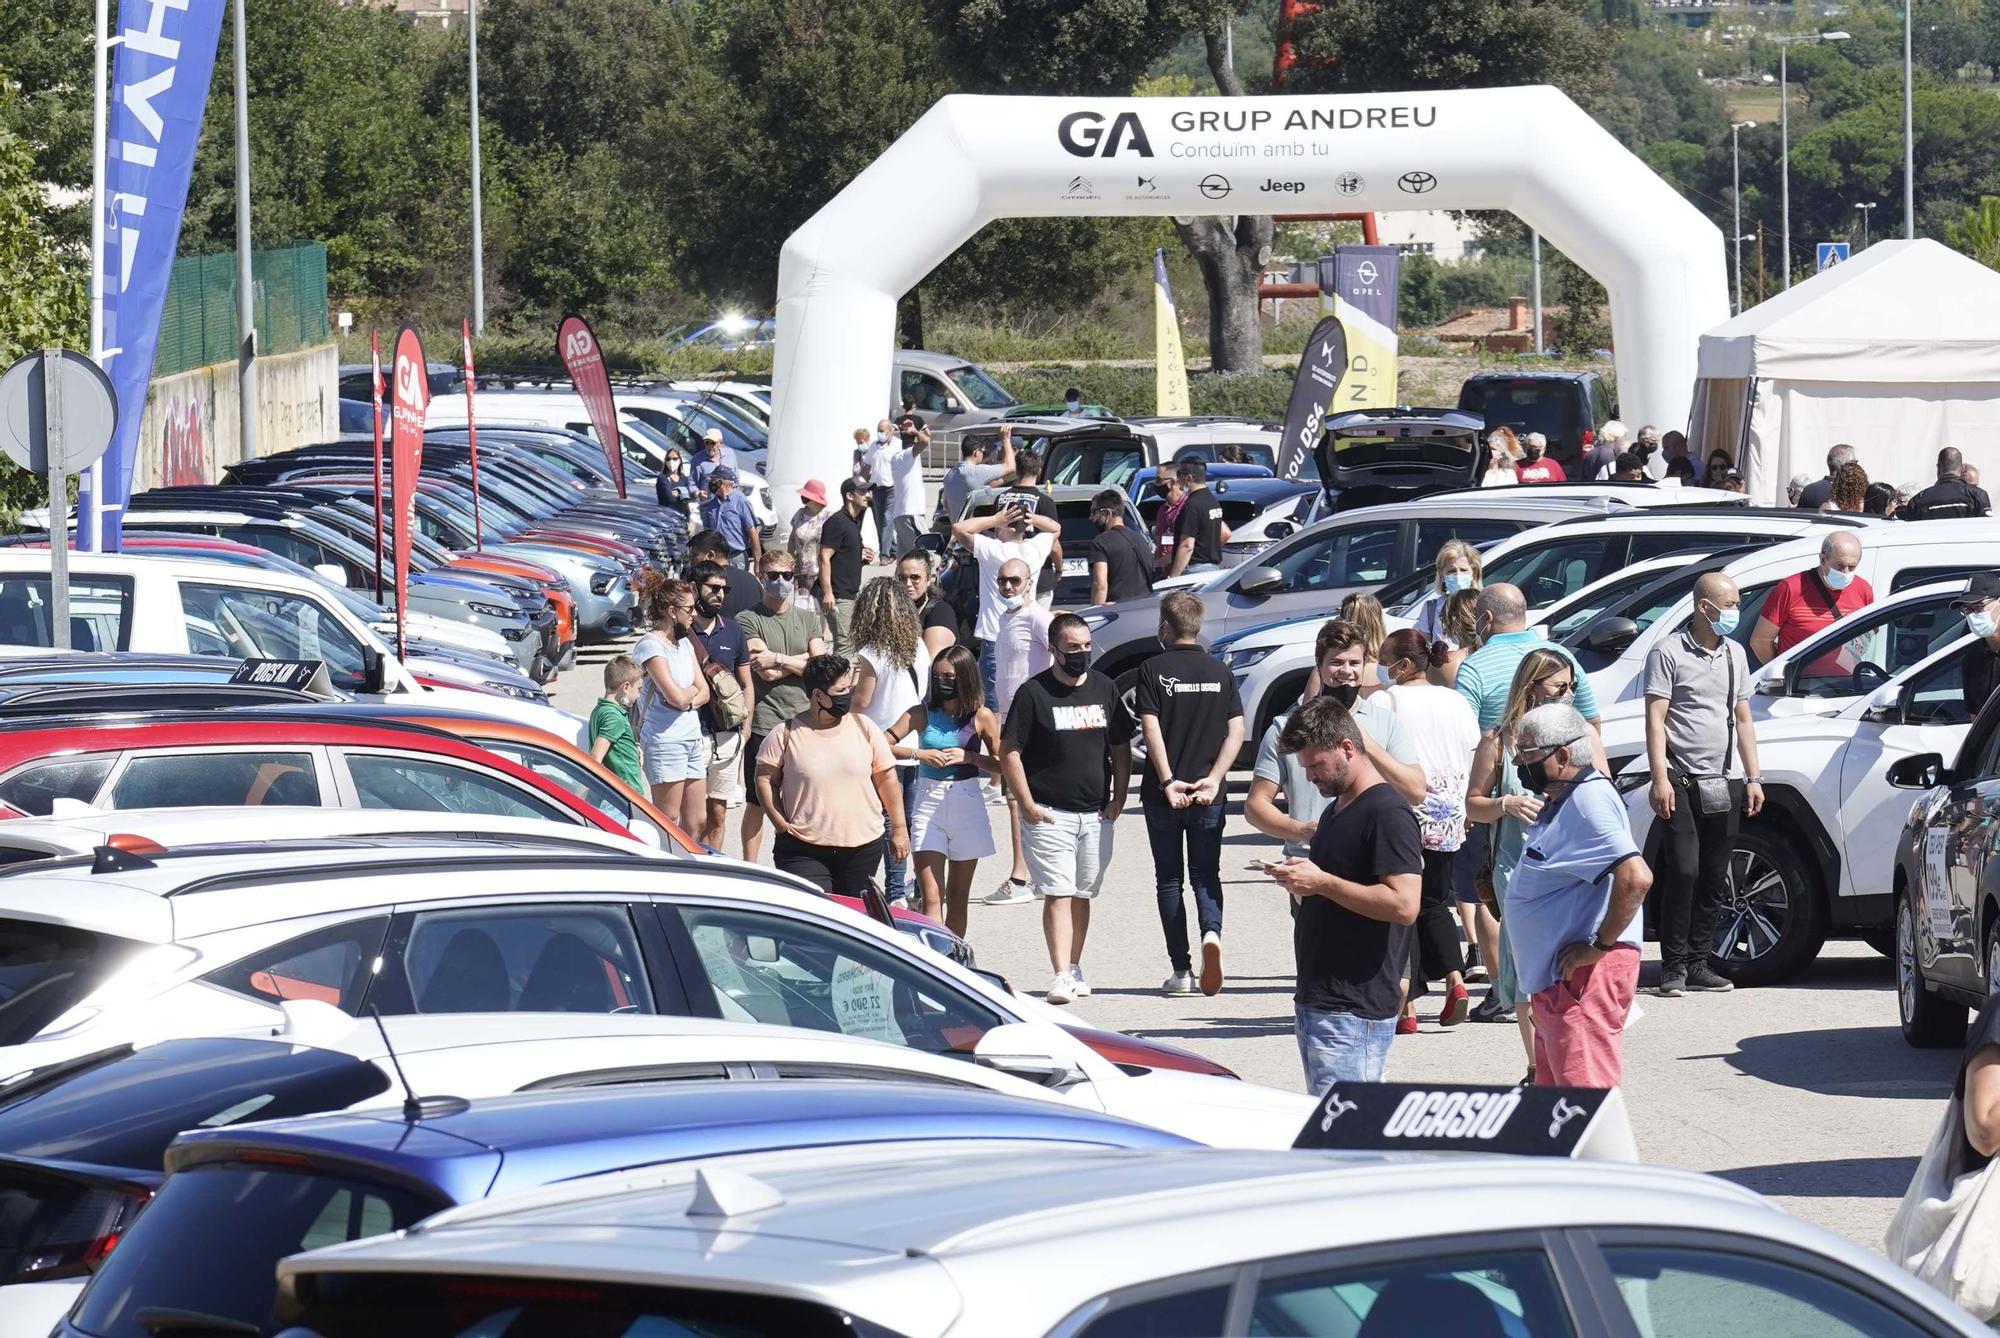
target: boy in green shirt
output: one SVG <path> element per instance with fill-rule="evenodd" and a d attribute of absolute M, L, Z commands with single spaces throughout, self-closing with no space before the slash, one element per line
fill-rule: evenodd
<path fill-rule="evenodd" d="M 640 795 L 648 793 L 641 771 L 639 750 L 631 728 L 629 713 L 638 696 L 642 673 L 630 655 L 619 655 L 605 665 L 605 696 L 599 699 L 589 718 L 589 739 L 592 756 L 601 762 L 605 762 L 616 776 Z"/>

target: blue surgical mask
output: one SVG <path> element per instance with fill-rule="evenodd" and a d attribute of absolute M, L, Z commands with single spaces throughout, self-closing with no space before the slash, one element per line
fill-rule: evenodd
<path fill-rule="evenodd" d="M 1470 574 L 1454 570 L 1446 573 L 1443 578 L 1443 589 L 1446 594 L 1454 594 L 1469 588 L 1471 581 Z"/>
<path fill-rule="evenodd" d="M 1854 578 L 1854 572 L 1838 569 L 1822 569 L 1822 578 L 1829 589 L 1837 592 L 1846 588 Z"/>
<path fill-rule="evenodd" d="M 1379 663 L 1377 663 L 1377 677 L 1381 685 L 1385 687 L 1395 686 L 1395 680 L 1388 667 Z"/>
<path fill-rule="evenodd" d="M 1738 628 L 1740 620 L 1740 609 L 1734 608 L 1724 609 L 1712 604 L 1708 606 L 1713 610 L 1708 616 L 1712 627 L 1717 635 L 1725 637 L 1732 635 Z"/>
<path fill-rule="evenodd" d="M 1025 603 L 1023 596 L 1013 594 L 1004 594 L 999 596 L 999 601 L 1003 609 L 1010 611 L 1017 610 Z"/>
<path fill-rule="evenodd" d="M 1987 638 L 1993 636 L 1996 630 L 2000 630 L 2000 623 L 1990 614 L 1982 609 L 1968 614 L 1966 620 L 1968 628 L 1976 637 Z"/>

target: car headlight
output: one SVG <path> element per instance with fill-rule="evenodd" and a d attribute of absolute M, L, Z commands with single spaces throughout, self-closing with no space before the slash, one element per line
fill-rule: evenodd
<path fill-rule="evenodd" d="M 1084 612 L 1080 615 L 1086 627 L 1094 631 L 1114 620 L 1116 615 L 1105 613 Z"/>
<path fill-rule="evenodd" d="M 616 573 L 601 572 L 592 576 L 590 583 L 590 588 L 593 594 L 601 596 L 608 594 L 617 579 Z"/>
<path fill-rule="evenodd" d="M 470 602 L 467 607 L 474 614 L 491 619 L 512 620 L 522 616 L 518 608 L 510 608 L 476 602 Z"/>
<path fill-rule="evenodd" d="M 766 510 L 770 510 L 772 505 L 771 498 L 768 488 L 761 487 L 757 490 L 757 494 L 760 505 Z"/>
<path fill-rule="evenodd" d="M 1624 761 L 1611 763 L 1615 788 L 1622 795 L 1650 785 L 1652 777 L 1649 770 L 1624 771 L 1620 769 L 1632 759 L 1625 759 Z"/>
<path fill-rule="evenodd" d="M 1218 657 L 1223 666 L 1233 672 L 1245 670 L 1261 662 L 1270 656 L 1278 647 L 1263 647 L 1229 648 L 1219 653 Z"/>

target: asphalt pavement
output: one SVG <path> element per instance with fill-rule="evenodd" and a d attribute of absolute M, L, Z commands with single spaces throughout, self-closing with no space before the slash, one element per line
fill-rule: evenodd
<path fill-rule="evenodd" d="M 1716 1174 L 1771 1197 L 1786 1209 L 1876 1249 L 1952 1087 L 1957 1053 L 1914 1050 L 1899 1035 L 1891 962 L 1862 943 L 1835 940 L 1806 975 L 1784 987 L 1664 999 L 1649 993 L 1658 976 L 1656 945 L 1647 944 L 1638 1018 L 1626 1032 L 1626 1096 L 1641 1154 L 1648 1161 Z M 1116 826 L 1109 876 L 1096 905 L 1083 963 L 1092 994 L 1071 1007 L 1081 1021 L 1187 1047 L 1228 1066 L 1246 1080 L 1304 1090 L 1292 1024 L 1293 961 L 1285 894 L 1252 863 L 1276 847 L 1240 816 L 1245 776 L 1232 789 L 1222 868 L 1225 899 L 1225 988 L 1217 997 L 1166 998 L 1159 990 L 1169 971 L 1157 914 L 1152 864 L 1136 791 Z M 1419 1003 L 1421 1033 L 1394 1040 L 1386 1074 L 1393 1081 L 1514 1082 L 1526 1061 L 1515 1026 L 1469 1023 L 1447 1032 L 1434 1022 L 1442 997 L 1435 993 Z M 981 967 L 1003 973 L 1017 990 L 1040 993 L 1052 974 L 1040 933 L 1040 904 L 988 907 L 974 902 L 968 931 Z M 591 647 L 555 687 L 556 704 L 584 714 L 601 690 L 601 663 L 612 651 Z M 991 889 L 1005 873 L 1005 853 L 980 867 L 974 898 Z M 1005 809 L 988 808 L 1003 853 Z M 739 853 L 732 814 L 729 853 Z"/>

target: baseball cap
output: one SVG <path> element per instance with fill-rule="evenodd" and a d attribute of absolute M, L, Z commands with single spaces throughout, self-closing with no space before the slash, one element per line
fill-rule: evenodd
<path fill-rule="evenodd" d="M 704 442 L 711 442 L 719 444 L 723 443 L 723 435 L 719 429 L 715 428 L 710 428 L 704 434 L 703 438 Z"/>
<path fill-rule="evenodd" d="M 843 498 L 870 493 L 873 486 L 866 480 L 856 477 L 850 477 L 843 480 L 840 486 L 840 492 Z"/>
<path fill-rule="evenodd" d="M 1982 572 L 1971 575 L 1965 594 L 1953 603 L 1958 610 L 1972 610 L 2000 597 L 2000 572 Z"/>
<path fill-rule="evenodd" d="M 824 506 L 827 500 L 824 484 L 819 480 L 815 478 L 806 481 L 800 488 L 800 497 Z"/>
<path fill-rule="evenodd" d="M 709 475 L 709 480 L 711 484 L 715 482 L 728 482 L 732 484 L 738 482 L 737 473 L 733 468 L 728 466 L 717 466 Z"/>

